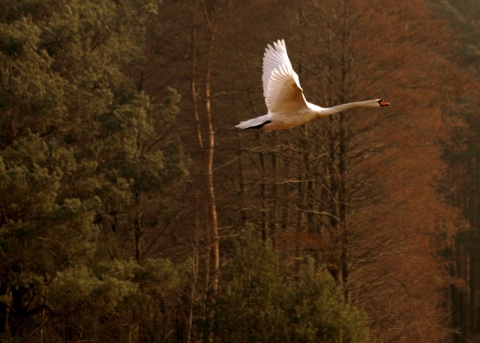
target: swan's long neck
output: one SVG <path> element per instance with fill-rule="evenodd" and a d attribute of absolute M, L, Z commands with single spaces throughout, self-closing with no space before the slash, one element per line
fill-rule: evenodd
<path fill-rule="evenodd" d="M 353 102 L 339 105 L 328 108 L 321 108 L 321 110 L 317 113 L 321 116 L 325 116 L 330 115 L 341 112 L 351 109 L 356 108 L 372 108 L 372 101 L 370 100 L 368 101 Z"/>

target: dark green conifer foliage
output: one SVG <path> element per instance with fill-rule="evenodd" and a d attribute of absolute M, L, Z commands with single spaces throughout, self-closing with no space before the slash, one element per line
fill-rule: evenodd
<path fill-rule="evenodd" d="M 270 243 L 265 243 L 250 229 L 235 241 L 230 257 L 222 270 L 222 283 L 223 287 L 215 305 L 215 316 L 213 326 L 213 335 L 217 342 L 357 342 L 368 342 L 365 317 L 363 313 L 346 303 L 340 290 L 326 271 L 316 268 L 313 259 L 307 259 L 297 276 L 287 276 L 280 266 Z"/>
<path fill-rule="evenodd" d="M 179 95 L 172 89 L 161 103 L 153 104 L 147 95 L 137 90 L 126 72 L 129 65 L 141 62 L 144 57 L 144 36 L 146 25 L 156 6 L 156 1 L 82 1 L 78 0 L 1 2 L 0 28 L 0 340 L 6 342 L 21 338 L 25 341 L 68 341 L 83 340 L 109 342 L 163 340 L 176 324 L 175 293 L 184 288 L 183 268 L 149 253 L 153 244 L 144 244 L 145 236 L 154 236 L 168 225 L 175 207 L 172 191 L 180 186 L 186 172 L 184 155 L 178 140 L 168 133 L 178 111 Z"/>

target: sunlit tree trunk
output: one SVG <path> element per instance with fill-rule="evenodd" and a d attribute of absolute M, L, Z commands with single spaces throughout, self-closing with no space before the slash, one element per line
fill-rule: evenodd
<path fill-rule="evenodd" d="M 220 254 L 218 215 L 216 205 L 214 178 L 214 171 L 215 139 L 215 135 L 213 123 L 211 103 L 211 80 L 213 51 L 215 38 L 216 28 L 212 18 L 212 9 L 208 9 L 206 2 L 202 0 L 205 19 L 206 19 L 209 31 L 209 38 L 206 59 L 207 65 L 205 79 L 205 108 L 206 112 L 208 140 L 207 175 L 207 183 L 210 206 L 210 235 L 212 274 L 212 287 L 215 292 L 218 290 L 219 282 Z"/>

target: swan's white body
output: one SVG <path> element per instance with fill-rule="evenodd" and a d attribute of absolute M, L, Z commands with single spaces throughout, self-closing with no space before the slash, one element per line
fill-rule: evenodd
<path fill-rule="evenodd" d="M 316 118 L 326 116 L 347 110 L 353 108 L 377 108 L 390 105 L 381 99 L 349 103 L 327 108 L 323 108 L 308 102 L 305 97 L 301 88 L 298 76 L 294 70 L 288 56 L 284 40 L 279 40 L 272 45 L 268 45 L 265 52 L 263 62 L 263 85 L 265 101 L 268 109 L 268 114 L 242 122 L 235 126 L 242 129 L 257 128 L 262 128 L 266 130 L 273 130 L 290 129 L 305 123 Z"/>

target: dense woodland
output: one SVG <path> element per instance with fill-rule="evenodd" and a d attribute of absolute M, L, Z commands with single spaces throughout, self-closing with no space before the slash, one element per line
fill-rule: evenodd
<path fill-rule="evenodd" d="M 479 0 L 297 0 L 228 1 L 224 0 L 0 0 L 0 342 L 373 342 L 477 342 L 480 337 L 480 121 L 478 114 L 480 6 Z M 235 130 L 237 122 L 266 113 L 261 81 L 262 57 L 267 44 L 283 37 L 308 101 L 327 107 L 344 102 L 383 98 L 392 105 L 379 111 L 355 110 L 318 120 L 288 131 Z"/>

